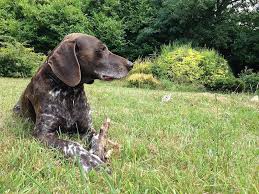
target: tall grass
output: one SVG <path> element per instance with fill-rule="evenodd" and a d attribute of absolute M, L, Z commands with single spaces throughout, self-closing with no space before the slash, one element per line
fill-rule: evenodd
<path fill-rule="evenodd" d="M 258 193 L 258 132 L 259 104 L 250 100 L 250 96 L 243 94 L 232 94 L 228 95 L 204 93 L 194 93 L 159 91 L 129 88 L 115 86 L 111 83 L 96 82 L 92 85 L 85 85 L 85 89 L 93 110 L 94 124 L 97 130 L 107 114 L 112 121 L 109 137 L 121 144 L 121 150 L 114 153 L 110 163 L 112 174 L 110 175 L 105 172 L 92 172 L 85 174 L 75 161 L 65 158 L 57 151 L 46 148 L 30 136 L 34 126 L 26 121 L 12 117 L 10 110 L 27 84 L 29 80 L 25 79 L 8 79 L 0 78 L 0 143 L 1 147 L 0 156 L 0 193 Z M 170 102 L 162 103 L 161 98 L 169 93 L 173 96 Z"/>

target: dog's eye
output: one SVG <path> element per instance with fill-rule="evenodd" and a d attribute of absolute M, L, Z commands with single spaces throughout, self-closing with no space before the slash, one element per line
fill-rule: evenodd
<path fill-rule="evenodd" d="M 105 51 L 106 49 L 106 47 L 104 45 L 102 48 L 101 46 L 101 51 Z"/>
<path fill-rule="evenodd" d="M 96 52 L 101 54 L 102 53 L 107 50 L 107 47 L 104 45 L 100 46 L 96 51 Z"/>

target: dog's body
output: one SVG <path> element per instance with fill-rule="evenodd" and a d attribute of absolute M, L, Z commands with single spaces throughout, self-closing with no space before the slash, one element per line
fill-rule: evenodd
<path fill-rule="evenodd" d="M 65 37 L 63 41 L 55 48 L 33 78 L 25 90 L 16 106 L 14 108 L 14 112 L 30 119 L 35 122 L 34 136 L 42 142 L 50 146 L 63 151 L 65 155 L 79 158 L 83 168 L 87 171 L 104 163 L 105 159 L 104 147 L 101 143 L 106 135 L 105 132 L 109 126 L 106 122 L 98 135 L 93 128 L 90 108 L 85 95 L 83 83 L 92 83 L 96 79 L 108 80 L 121 78 L 127 75 L 128 71 L 132 68 L 132 63 L 125 59 L 110 52 L 104 44 L 94 37 L 78 33 L 74 33 Z M 78 133 L 92 145 L 90 151 L 85 150 L 82 146 L 75 142 L 59 139 L 57 135 L 57 131 L 72 133 Z"/>
<path fill-rule="evenodd" d="M 24 116 L 28 117 L 34 121 L 36 126 L 37 131 L 34 132 L 37 137 L 40 133 L 49 132 L 56 132 L 57 130 L 61 130 L 65 132 L 69 132 L 73 133 L 78 132 L 82 134 L 92 129 L 91 117 L 90 112 L 90 108 L 87 102 L 85 95 L 84 88 L 82 83 L 74 87 L 68 86 L 56 77 L 47 63 L 44 63 L 36 75 L 32 79 L 25 91 L 19 104 L 21 104 L 21 111 Z M 40 119 L 36 119 L 37 116 Z"/>

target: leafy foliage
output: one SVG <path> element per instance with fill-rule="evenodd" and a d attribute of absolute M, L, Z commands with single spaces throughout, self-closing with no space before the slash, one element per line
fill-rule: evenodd
<path fill-rule="evenodd" d="M 138 79 L 143 79 L 139 75 L 150 74 L 157 78 L 161 81 L 163 88 L 169 88 L 175 85 L 183 84 L 186 85 L 191 84 L 200 88 L 205 87 L 209 88 L 213 88 L 214 84 L 220 79 L 224 79 L 230 77 L 234 77 L 230 71 L 227 61 L 214 50 L 206 49 L 194 48 L 189 44 L 173 43 L 175 44 L 170 44 L 161 48 L 161 54 L 155 58 L 151 59 L 147 58 L 143 60 L 138 59 L 135 63 L 133 70 L 132 69 L 131 74 L 138 74 Z M 151 84 L 152 87 L 152 81 Z"/>
<path fill-rule="evenodd" d="M 152 74 L 152 64 L 151 60 L 147 59 L 142 60 L 140 59 L 139 59 L 134 62 L 134 66 L 132 70 L 130 72 L 131 74 L 138 73 L 148 74 Z"/>
<path fill-rule="evenodd" d="M 6 37 L 1 37 L 0 44 L 0 76 L 11 77 L 28 77 L 32 75 L 37 69 L 45 57 L 42 54 L 36 53 L 31 48 L 27 48 L 22 44 L 13 39 Z"/>
<path fill-rule="evenodd" d="M 160 56 L 157 58 L 156 62 L 158 66 L 162 69 L 162 75 L 175 82 L 180 83 L 192 83 L 198 81 L 203 73 L 202 69 L 199 66 L 200 61 L 201 63 L 202 58 L 201 54 L 197 51 L 193 49 L 188 46 L 182 46 L 172 51 L 170 46 L 166 46 L 162 48 L 162 52 Z"/>
<path fill-rule="evenodd" d="M 96 36 L 105 42 L 112 51 L 129 58 L 134 59 L 156 53 L 158 48 L 162 45 L 177 41 L 186 42 L 191 42 L 196 46 L 214 49 L 221 54 L 227 59 L 231 68 L 236 76 L 246 67 L 255 71 L 259 71 L 259 59 L 258 55 L 259 51 L 259 22 L 259 13 L 256 7 L 257 1 L 225 0 L 206 0 L 202 1 L 188 0 L 172 0 L 154 1 L 142 0 L 138 1 L 134 0 L 100 0 L 96 1 L 92 0 L 19 0 L 15 1 L 9 0 L 2 0 L 0 3 L 0 35 L 5 35 L 12 36 L 20 42 L 25 42 L 30 47 L 35 48 L 35 51 L 45 53 L 53 49 L 64 36 L 72 32 L 82 32 Z M 202 72 L 189 72 L 195 70 L 195 63 L 199 63 L 200 58 L 193 52 L 194 61 L 189 61 L 186 57 L 184 62 L 179 62 L 175 63 L 176 68 L 184 64 L 193 62 L 189 70 L 183 68 L 179 75 L 165 73 L 159 66 L 152 66 L 151 68 L 154 75 L 167 77 L 180 76 L 179 82 L 189 76 L 189 82 L 194 82 L 199 81 L 199 76 Z M 209 73 L 206 82 L 211 82 L 210 78 L 216 79 L 222 72 L 213 72 L 213 75 Z M 205 58 L 214 58 L 213 53 L 209 52 Z M 226 62 L 211 61 L 210 64 L 223 64 Z M 187 75 L 193 73 L 198 75 Z M 206 69 L 202 70 L 207 73 Z"/>
<path fill-rule="evenodd" d="M 230 70 L 229 65 L 226 60 L 215 51 L 215 50 L 202 49 L 200 50 L 202 57 L 202 58 L 201 62 L 199 66 L 202 68 L 203 72 L 202 78 L 201 79 L 201 83 L 205 85 L 206 86 L 214 83 L 216 80 L 225 78 L 233 76 Z"/>
<path fill-rule="evenodd" d="M 201 1 L 191 0 L 127 0 L 123 1 L 119 0 L 49 0 L 2 0 L 0 3 L 0 35 L 6 35 L 14 37 L 20 42 L 26 42 L 29 47 L 33 47 L 38 52 L 46 53 L 54 48 L 61 39 L 67 34 L 74 32 L 81 32 L 97 36 L 106 43 L 111 50 L 131 59 L 148 56 L 156 52 L 161 45 L 176 41 L 191 42 L 197 46 L 215 49 L 227 59 L 236 77 L 246 66 L 258 72 L 259 68 L 259 47 L 258 24 L 259 14 L 256 7 L 256 1 L 226 0 L 205 0 Z M 158 74 L 160 69 L 154 69 Z"/>
<path fill-rule="evenodd" d="M 254 73 L 250 70 L 248 70 L 240 74 L 239 78 L 231 77 L 217 79 L 215 83 L 209 85 L 208 88 L 212 90 L 224 91 L 239 92 L 253 92 L 251 93 L 257 92 L 255 93 L 259 92 L 259 75 L 258 73 Z"/>
<path fill-rule="evenodd" d="M 155 88 L 159 86 L 160 84 L 160 82 L 156 79 L 154 78 L 152 74 L 136 73 L 131 75 L 127 78 L 128 86 L 147 88 Z"/>
<path fill-rule="evenodd" d="M 244 87 L 245 85 L 243 81 L 233 76 L 232 77 L 222 78 L 217 79 L 214 83 L 212 83 L 209 85 L 207 85 L 207 88 L 211 90 L 217 91 L 232 92 L 242 92 L 244 91 Z"/>
<path fill-rule="evenodd" d="M 111 17 L 109 17 L 102 13 L 94 13 L 91 20 L 90 21 L 93 28 L 94 34 L 109 46 L 109 49 L 113 50 L 113 52 L 119 52 L 126 43 L 125 39 L 124 38 L 124 32 L 122 23 L 120 20 L 114 19 Z"/>
<path fill-rule="evenodd" d="M 244 83 L 244 90 L 250 92 L 254 92 L 259 91 L 259 73 L 255 73 L 250 70 L 249 70 L 242 72 L 240 75 L 240 81 L 241 79 Z"/>
<path fill-rule="evenodd" d="M 141 56 L 146 56 L 154 52 L 155 48 L 158 45 L 156 39 L 150 36 L 148 40 L 145 40 L 145 32 L 142 33 L 143 29 L 149 28 L 150 24 L 152 24 L 155 15 L 157 11 L 157 7 L 153 1 L 145 0 L 127 0 L 123 1 L 119 1 L 119 3 L 114 10 L 122 20 L 124 25 L 125 37 L 127 39 L 127 43 L 126 48 L 122 48 L 122 53 L 133 58 L 137 58 Z"/>
<path fill-rule="evenodd" d="M 156 8 L 155 15 L 153 15 L 153 19 L 146 28 L 144 28 L 138 36 L 142 42 L 146 41 L 150 45 L 158 47 L 162 44 L 167 44 L 176 40 L 190 41 L 204 48 L 204 46 L 218 50 L 230 63 L 232 69 L 236 75 L 247 66 L 254 69 L 259 70 L 259 63 L 258 59 L 259 47 L 258 24 L 259 14 L 256 8 L 256 1 L 226 0 L 218 0 L 220 1 L 208 0 L 199 1 L 191 0 L 164 0 L 166 1 L 155 0 Z"/>
<path fill-rule="evenodd" d="M 163 46 L 162 49 L 161 55 L 156 59 L 152 68 L 152 71 L 154 75 L 160 78 L 165 78 L 178 83 L 199 83 L 204 85 L 208 85 L 216 81 L 217 79 L 227 77 L 230 75 L 230 71 L 228 67 L 227 61 L 222 57 L 214 50 L 202 49 L 196 49 L 192 48 L 190 44 L 180 45 L 182 44 L 170 44 L 167 46 Z"/>
<path fill-rule="evenodd" d="M 4 0 L 4 2 L 0 2 L 1 7 L 0 14 L 4 16 L 1 20 L 2 25 L 0 25 L 0 34 L 6 34 L 14 37 L 21 42 L 27 42 L 30 46 L 35 48 L 38 51 L 46 53 L 54 48 L 63 38 L 66 35 L 73 32 L 80 32 L 96 36 L 103 40 L 113 49 L 120 48 L 125 44 L 124 33 L 121 22 L 111 17 L 107 17 L 103 12 L 99 13 L 89 12 L 90 5 L 89 1 L 55 0 L 51 1 L 45 0 L 41 1 L 19 0 L 14 2 L 10 0 Z"/>

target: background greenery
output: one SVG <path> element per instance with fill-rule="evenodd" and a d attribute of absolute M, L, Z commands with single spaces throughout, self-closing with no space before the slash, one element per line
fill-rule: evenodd
<path fill-rule="evenodd" d="M 234 76 L 226 60 L 219 54 L 215 50 L 195 47 L 191 46 L 191 44 L 182 44 L 176 43 L 174 44 L 170 44 L 161 48 L 161 54 L 151 59 L 149 58 L 142 60 L 136 60 L 133 70 L 130 72 L 130 76 L 126 78 L 127 82 L 127 86 L 134 87 L 154 88 L 159 89 L 176 90 L 175 85 L 181 86 L 184 90 L 189 89 L 193 91 L 190 86 L 195 88 L 199 91 L 203 91 L 205 89 L 214 91 L 233 92 L 246 92 L 259 93 L 259 74 L 254 72 L 250 69 L 246 69 L 239 74 L 239 78 Z"/>
<path fill-rule="evenodd" d="M 26 42 L 29 47 L 33 47 L 36 52 L 46 53 L 54 48 L 59 41 L 67 34 L 73 32 L 82 32 L 94 35 L 101 39 L 115 52 L 125 56 L 132 60 L 152 54 L 156 51 L 158 52 L 161 45 L 176 41 L 191 42 L 196 46 L 214 48 L 227 59 L 235 75 L 239 74 L 246 66 L 250 69 L 259 70 L 259 31 L 258 33 L 259 15 L 256 9 L 256 0 L 247 1 L 237 0 L 150 0 L 70 0 L 0 0 L 0 35 L 6 35 L 14 37 L 20 42 Z"/>
<path fill-rule="evenodd" d="M 45 58 L 45 56 L 39 53 L 35 53 L 32 48 L 26 48 L 24 44 L 18 42 L 14 39 L 10 37 L 6 37 L 2 36 L 1 38 L 0 36 L 0 76 L 5 77 L 25 77 L 32 76 L 36 71 Z"/>
<path fill-rule="evenodd" d="M 137 60 L 134 68 L 128 80 L 128 86 L 170 89 L 175 84 L 193 85 L 210 90 L 229 91 L 247 91 L 254 92 L 258 90 L 259 70 L 259 14 L 257 1 L 226 0 L 141 0 L 27 0 L 0 0 L 0 76 L 17 77 L 29 77 L 35 72 L 47 53 L 53 49 L 63 38 L 67 34 L 74 32 L 80 32 L 93 35 L 105 42 L 112 51 L 132 60 Z"/>

